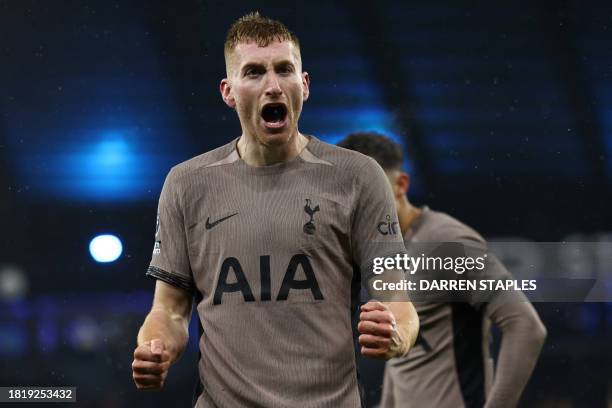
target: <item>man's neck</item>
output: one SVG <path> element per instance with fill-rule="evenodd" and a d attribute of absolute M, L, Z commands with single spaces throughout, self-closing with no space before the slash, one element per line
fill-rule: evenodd
<path fill-rule="evenodd" d="M 412 205 L 408 200 L 404 200 L 398 209 L 398 218 L 400 225 L 400 229 L 402 233 L 402 236 L 405 236 L 407 232 L 422 213 L 421 209 Z"/>
<path fill-rule="evenodd" d="M 238 153 L 244 162 L 252 166 L 266 166 L 289 161 L 298 156 L 309 142 L 308 138 L 297 131 L 294 137 L 293 135 L 286 144 L 275 146 L 264 145 L 258 142 L 255 137 L 243 134 L 238 141 L 237 146 Z"/>

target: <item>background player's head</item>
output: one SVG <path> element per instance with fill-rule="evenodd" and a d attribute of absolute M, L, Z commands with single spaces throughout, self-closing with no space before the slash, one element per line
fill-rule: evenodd
<path fill-rule="evenodd" d="M 395 199 L 397 209 L 408 202 L 406 195 L 410 185 L 410 176 L 402 170 L 403 158 L 402 147 L 391 139 L 381 134 L 374 132 L 356 132 L 350 134 L 344 139 L 338 143 L 338 146 L 359 152 L 373 158 L 384 170 L 391 185 Z"/>
<path fill-rule="evenodd" d="M 243 135 L 265 146 L 278 146 L 286 143 L 297 134 L 297 126 L 303 103 L 309 96 L 309 75 L 303 72 L 298 38 L 284 26 L 281 22 L 262 17 L 257 13 L 250 13 L 235 21 L 228 31 L 224 49 L 226 68 L 226 77 L 221 81 L 220 90 L 225 103 L 236 110 L 241 124 Z"/>

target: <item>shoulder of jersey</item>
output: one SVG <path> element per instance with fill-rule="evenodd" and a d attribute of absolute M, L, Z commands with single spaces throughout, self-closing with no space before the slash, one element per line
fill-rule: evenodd
<path fill-rule="evenodd" d="M 339 170 L 344 170 L 351 174 L 360 169 L 378 166 L 375 160 L 361 153 L 330 144 L 317 139 L 312 143 L 307 146 L 309 151 L 319 159 L 323 160 L 330 163 Z M 176 165 L 171 169 L 175 177 L 191 173 L 202 169 L 225 158 L 231 154 L 234 149 L 235 139 L 230 142 L 217 148 L 194 157 Z"/>
<path fill-rule="evenodd" d="M 235 139 L 231 141 L 231 142 L 182 162 L 174 166 L 171 171 L 177 177 L 197 171 L 205 168 L 209 165 L 219 161 L 230 155 L 234 148 Z"/>
<path fill-rule="evenodd" d="M 324 142 L 318 139 L 313 143 L 309 144 L 307 148 L 318 158 L 327 161 L 340 169 L 351 172 L 369 166 L 378 166 L 375 160 L 361 153 Z"/>

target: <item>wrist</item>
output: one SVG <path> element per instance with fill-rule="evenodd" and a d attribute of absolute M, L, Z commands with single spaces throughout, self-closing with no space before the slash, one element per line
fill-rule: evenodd
<path fill-rule="evenodd" d="M 417 336 L 412 335 L 412 329 L 409 324 L 405 324 L 399 325 L 399 323 L 397 329 L 399 336 L 399 343 L 396 349 L 395 357 L 402 357 L 406 356 L 412 347 L 414 343 L 414 338 Z"/>

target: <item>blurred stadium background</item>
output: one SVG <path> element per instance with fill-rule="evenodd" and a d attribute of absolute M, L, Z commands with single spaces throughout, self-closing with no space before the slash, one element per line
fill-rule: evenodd
<path fill-rule="evenodd" d="M 539 241 L 560 241 L 571 237 L 592 242 L 612 240 L 612 51 L 612 4 L 603 1 L 475 2 L 380 1 L 375 3 L 303 1 L 292 2 L 116 1 L 68 1 L 0 0 L 0 379 L 0 385 L 77 385 L 79 405 L 97 407 L 150 406 L 188 406 L 196 377 L 196 345 L 195 324 L 188 351 L 170 373 L 165 392 L 155 394 L 136 392 L 131 379 L 131 360 L 137 331 L 151 303 L 153 282 L 143 276 L 153 248 L 157 199 L 166 173 L 172 165 L 229 141 L 241 133 L 235 114 L 223 104 L 217 90 L 224 73 L 223 46 L 225 32 L 234 19 L 254 9 L 285 22 L 300 37 L 305 70 L 311 74 L 312 90 L 301 119 L 301 130 L 333 143 L 356 129 L 385 132 L 404 145 L 409 158 L 405 167 L 413 174 L 412 201 L 451 213 L 491 238 L 510 237 Z M 612 308 L 610 303 L 536 304 L 549 331 L 548 341 L 522 401 L 522 406 L 612 406 Z M 364 362 L 369 402 L 378 400 L 380 365 Z M 118 238 L 99 247 L 90 243 L 94 237 L 108 233 Z"/>

